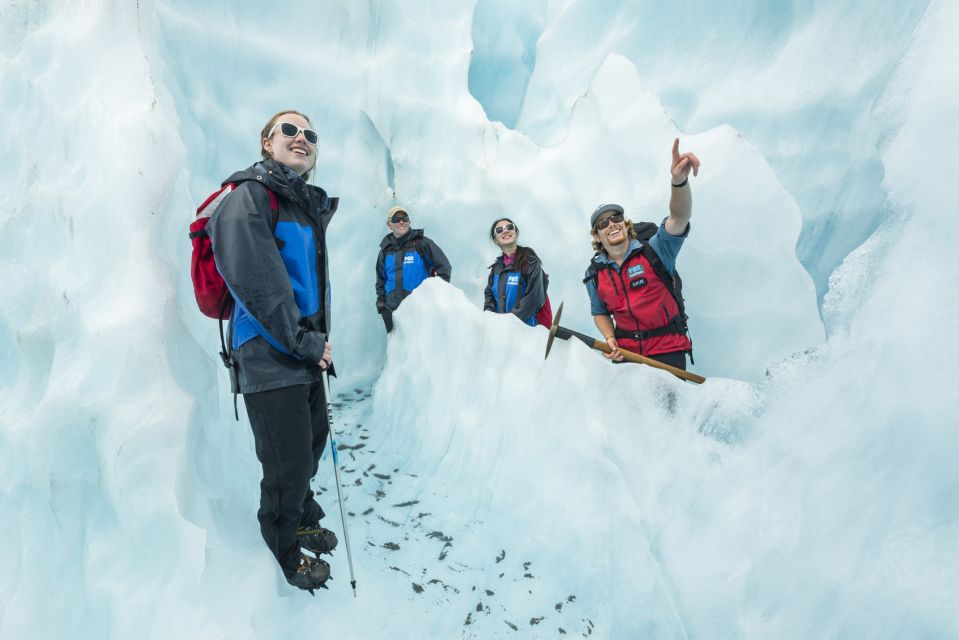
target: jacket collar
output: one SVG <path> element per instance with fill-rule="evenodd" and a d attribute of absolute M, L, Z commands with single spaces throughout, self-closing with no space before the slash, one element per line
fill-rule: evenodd
<path fill-rule="evenodd" d="M 613 260 L 609 258 L 605 250 L 601 250 L 593 257 L 593 261 L 600 265 L 615 264 Z M 636 239 L 629 240 L 630 241 L 624 261 L 642 248 L 642 243 Z"/>
<path fill-rule="evenodd" d="M 380 244 L 381 249 L 385 249 L 391 247 L 399 249 L 404 247 L 413 240 L 424 235 L 424 229 L 411 229 L 405 234 L 398 238 L 394 236 L 392 232 L 388 233 L 382 240 Z"/>
<path fill-rule="evenodd" d="M 319 211 L 336 208 L 336 198 L 329 198 L 328 194 L 320 187 L 307 184 L 303 178 L 287 167 L 270 159 L 256 163 L 244 170 L 235 173 L 225 181 L 234 183 L 251 180 L 260 181 L 277 195 L 294 201 L 301 206 L 308 209 L 311 199 Z"/>

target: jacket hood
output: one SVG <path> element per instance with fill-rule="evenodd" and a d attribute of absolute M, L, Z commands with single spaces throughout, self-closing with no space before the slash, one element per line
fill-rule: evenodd
<path fill-rule="evenodd" d="M 385 249 L 391 247 L 398 249 L 403 247 L 414 239 L 423 237 L 424 233 L 424 229 L 411 229 L 405 234 L 398 238 L 394 236 L 392 232 L 388 233 L 381 241 L 380 246 L 381 249 Z"/>
<path fill-rule="evenodd" d="M 319 211 L 328 210 L 332 212 L 336 210 L 338 203 L 338 198 L 330 198 L 324 190 L 317 186 L 307 184 L 303 178 L 291 169 L 271 159 L 255 163 L 246 169 L 236 172 L 227 179 L 224 184 L 231 182 L 236 183 L 247 181 L 257 181 L 261 182 L 277 195 L 293 200 L 304 206 L 308 206 L 311 199 L 315 202 Z"/>

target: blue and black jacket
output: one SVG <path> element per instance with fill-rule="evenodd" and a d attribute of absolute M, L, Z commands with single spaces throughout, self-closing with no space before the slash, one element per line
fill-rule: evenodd
<path fill-rule="evenodd" d="M 295 172 L 271 159 L 234 174 L 227 181 L 237 185 L 212 215 L 207 228 L 213 247 L 216 264 L 235 301 L 230 327 L 233 366 L 231 372 L 235 392 L 250 393 L 320 381 L 322 377 L 319 365 L 330 330 L 330 292 L 325 232 L 338 204 L 338 198 L 329 198 L 323 189 L 309 185 Z M 268 189 L 277 197 L 278 211 L 271 211 Z"/>
<path fill-rule="evenodd" d="M 540 261 L 533 250 L 521 246 L 517 251 L 515 260 L 507 267 L 504 263 L 504 256 L 500 255 L 490 267 L 488 282 L 484 293 L 485 299 L 484 310 L 500 313 L 512 313 L 530 326 L 537 326 L 536 314 L 546 301 L 546 281 Z M 519 261 L 523 263 L 520 270 L 518 266 Z"/>
<path fill-rule="evenodd" d="M 388 310 L 393 312 L 406 297 L 428 277 L 436 275 L 449 283 L 451 276 L 451 265 L 445 253 L 430 239 L 425 236 L 422 229 L 410 229 L 407 233 L 398 238 L 391 233 L 386 235 L 380 243 L 380 250 L 376 264 L 376 305 L 378 311 Z"/>

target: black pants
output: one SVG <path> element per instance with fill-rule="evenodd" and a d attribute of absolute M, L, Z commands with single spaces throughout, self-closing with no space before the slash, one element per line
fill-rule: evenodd
<path fill-rule="evenodd" d="M 262 466 L 263 474 L 258 514 L 262 536 L 288 578 L 295 571 L 300 555 L 296 532 L 300 526 L 315 523 L 325 515 L 310 487 L 310 480 L 316 474 L 320 458 L 328 438 L 329 429 L 324 386 L 320 382 L 243 395 L 254 437 L 256 455 Z"/>
<path fill-rule="evenodd" d="M 682 351 L 676 351 L 674 352 L 645 356 L 651 359 L 686 371 L 686 352 Z"/>
<path fill-rule="evenodd" d="M 393 329 L 392 312 L 388 309 L 384 309 L 380 311 L 380 313 L 387 333 L 391 333 Z"/>

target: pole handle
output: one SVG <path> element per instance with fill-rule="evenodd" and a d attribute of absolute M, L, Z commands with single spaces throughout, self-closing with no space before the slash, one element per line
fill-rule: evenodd
<path fill-rule="evenodd" d="M 693 382 L 697 384 L 701 384 L 705 382 L 706 378 L 697 374 L 674 367 L 619 347 L 619 351 L 627 361 L 639 364 L 644 364 L 648 366 L 666 371 L 682 379 Z M 601 341 L 594 339 L 592 347 L 607 354 L 612 353 L 612 350 L 606 342 Z"/>

